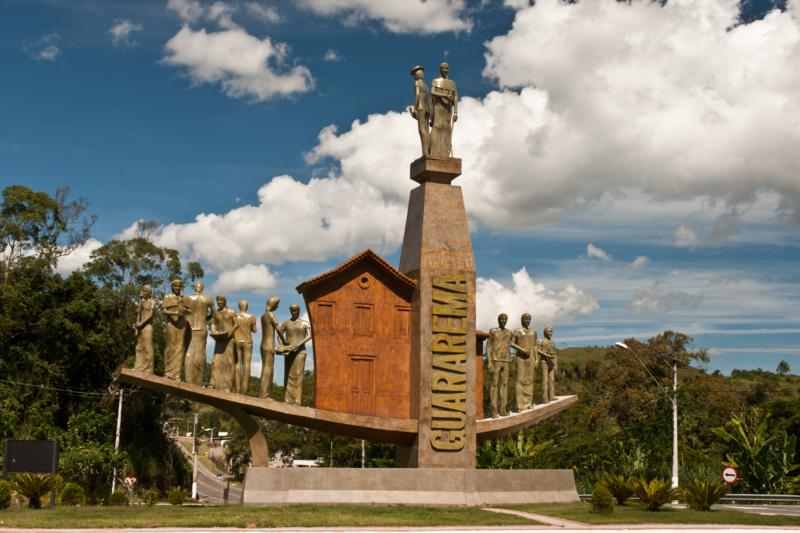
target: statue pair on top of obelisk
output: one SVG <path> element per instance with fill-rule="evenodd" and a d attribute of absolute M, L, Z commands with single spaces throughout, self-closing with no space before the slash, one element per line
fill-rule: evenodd
<path fill-rule="evenodd" d="M 423 156 L 446 157 L 452 157 L 452 136 L 453 126 L 458 118 L 458 96 L 455 82 L 448 78 L 449 67 L 447 63 L 440 63 L 440 76 L 431 82 L 430 95 L 424 79 L 424 69 L 420 66 L 412 67 L 411 74 L 415 80 L 415 98 L 414 105 L 408 108 L 411 115 L 417 120 Z"/>

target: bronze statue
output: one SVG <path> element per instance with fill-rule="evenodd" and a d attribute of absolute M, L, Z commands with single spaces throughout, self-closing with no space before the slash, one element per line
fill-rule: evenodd
<path fill-rule="evenodd" d="M 227 307 L 227 300 L 223 295 L 217 295 L 216 300 L 218 308 L 214 313 L 210 325 L 210 333 L 215 342 L 214 353 L 212 361 L 211 377 L 209 387 L 219 390 L 234 392 L 234 348 L 233 335 L 238 326 L 236 319 L 235 312 Z"/>
<path fill-rule="evenodd" d="M 134 330 L 136 339 L 135 354 L 135 361 L 134 370 L 150 373 L 154 373 L 153 330 L 153 322 L 155 303 L 153 296 L 153 291 L 151 285 L 144 285 L 140 290 L 136 316 L 136 321 L 132 326 Z"/>
<path fill-rule="evenodd" d="M 544 338 L 538 340 L 537 350 L 541 358 L 541 367 L 543 376 L 542 381 L 542 396 L 544 402 L 549 402 L 555 400 L 555 376 L 557 369 L 557 351 L 555 343 L 552 339 L 553 329 L 549 326 L 543 329 Z"/>
<path fill-rule="evenodd" d="M 427 88 L 424 79 L 424 69 L 420 66 L 416 66 L 410 71 L 415 81 L 415 101 L 413 106 L 409 106 L 408 110 L 413 118 L 417 120 L 419 133 L 422 147 L 422 155 L 426 156 L 430 154 L 431 140 L 429 127 L 429 123 L 431 115 L 431 106 Z"/>
<path fill-rule="evenodd" d="M 249 382 L 252 352 L 253 345 L 252 334 L 257 331 L 256 318 L 252 315 L 247 313 L 248 303 L 245 299 L 239 302 L 239 311 L 236 315 L 237 327 L 234 334 L 235 344 L 235 359 L 234 390 L 242 394 L 247 394 Z"/>
<path fill-rule="evenodd" d="M 191 337 L 186 355 L 184 373 L 186 383 L 197 385 L 202 385 L 206 361 L 206 350 L 208 331 L 208 321 L 211 317 L 214 309 L 211 297 L 203 292 L 204 284 L 197 280 L 194 284 L 195 294 L 184 298 L 184 303 L 189 311 L 187 319 L 191 332 Z"/>
<path fill-rule="evenodd" d="M 284 383 L 286 403 L 299 405 L 301 401 L 306 354 L 305 343 L 311 340 L 311 333 L 310 326 L 304 321 L 299 318 L 301 308 L 296 304 L 291 304 L 290 309 L 291 318 L 283 322 L 279 327 L 280 332 L 284 334 L 286 343 L 278 351 L 286 354 Z"/>
<path fill-rule="evenodd" d="M 488 367 L 491 374 L 490 403 L 493 418 L 507 415 L 508 378 L 511 359 L 510 349 L 512 342 L 512 332 L 506 328 L 508 317 L 504 312 L 498 316 L 498 327 L 490 329 L 486 347 Z"/>
<path fill-rule="evenodd" d="M 261 318 L 262 334 L 260 349 L 262 360 L 260 391 L 259 397 L 264 398 L 269 398 L 272 389 L 274 369 L 275 339 L 276 332 L 281 345 L 287 344 L 274 313 L 279 306 L 280 300 L 277 296 L 272 296 L 266 302 L 265 311 Z"/>
<path fill-rule="evenodd" d="M 181 379 L 181 373 L 183 366 L 186 349 L 186 339 L 188 332 L 188 325 L 186 318 L 188 311 L 183 302 L 181 291 L 183 287 L 183 282 L 177 278 L 171 281 L 172 294 L 166 294 L 163 299 L 163 312 L 166 324 L 165 329 L 164 368 L 164 376 L 170 379 L 178 381 Z"/>
<path fill-rule="evenodd" d="M 448 157 L 452 156 L 452 133 L 454 124 L 458 118 L 457 106 L 458 98 L 456 84 L 448 78 L 449 67 L 447 63 L 440 63 L 440 77 L 433 80 L 431 86 L 432 114 L 430 118 L 431 129 L 430 140 L 431 138 L 430 155 Z"/>
<path fill-rule="evenodd" d="M 515 389 L 517 410 L 521 411 L 534 407 L 534 389 L 535 369 L 540 360 L 537 349 L 537 333 L 535 329 L 530 329 L 531 317 L 530 313 L 524 313 L 521 318 L 521 328 L 514 332 L 513 345 L 516 351 L 516 378 Z"/>

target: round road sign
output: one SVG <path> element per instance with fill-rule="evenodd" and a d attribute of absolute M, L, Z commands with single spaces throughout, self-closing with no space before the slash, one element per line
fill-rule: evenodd
<path fill-rule="evenodd" d="M 722 477 L 725 483 L 731 484 L 735 482 L 738 478 L 738 474 L 737 470 L 731 467 L 726 467 L 722 472 Z"/>

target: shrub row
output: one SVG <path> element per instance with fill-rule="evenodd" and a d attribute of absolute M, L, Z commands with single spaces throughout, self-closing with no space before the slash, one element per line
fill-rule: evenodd
<path fill-rule="evenodd" d="M 685 499 L 690 508 L 703 511 L 707 511 L 727 493 L 727 487 L 722 481 L 693 479 L 677 489 L 672 489 L 670 481 L 657 478 L 648 481 L 642 478 L 634 478 L 621 475 L 604 474 L 593 490 L 591 502 L 593 512 L 603 513 L 612 512 L 614 500 L 619 505 L 625 505 L 634 494 L 638 497 L 641 504 L 648 510 L 655 511 L 668 502 L 680 496 Z"/>

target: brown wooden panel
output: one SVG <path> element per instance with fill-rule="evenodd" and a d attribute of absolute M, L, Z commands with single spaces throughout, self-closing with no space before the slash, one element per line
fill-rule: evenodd
<path fill-rule="evenodd" d="M 370 303 L 362 303 L 354 303 L 354 311 L 353 334 L 369 336 L 373 335 L 373 311 L 374 305 Z"/>
<path fill-rule="evenodd" d="M 412 293 L 405 287 L 399 285 L 396 276 L 388 274 L 375 262 L 363 262 L 328 277 L 321 282 L 310 286 L 304 294 L 310 313 L 315 354 L 316 408 L 346 413 L 365 414 L 390 418 L 409 418 L 411 387 L 410 298 Z M 316 323 L 331 318 L 331 325 Z M 369 361 L 359 354 L 367 354 Z"/>
<path fill-rule="evenodd" d="M 407 305 L 395 305 L 395 312 L 391 319 L 395 327 L 395 335 L 402 337 L 409 337 L 410 329 L 410 318 L 411 308 Z"/>
<path fill-rule="evenodd" d="M 351 378 L 350 390 L 351 394 L 350 412 L 357 414 L 372 415 L 376 412 L 375 393 L 375 356 L 365 355 L 350 355 L 350 364 L 348 369 L 348 374 Z"/>
<path fill-rule="evenodd" d="M 317 333 L 324 334 L 333 333 L 335 328 L 335 302 L 329 301 L 320 301 L 315 304 L 312 310 L 314 326 Z"/>

